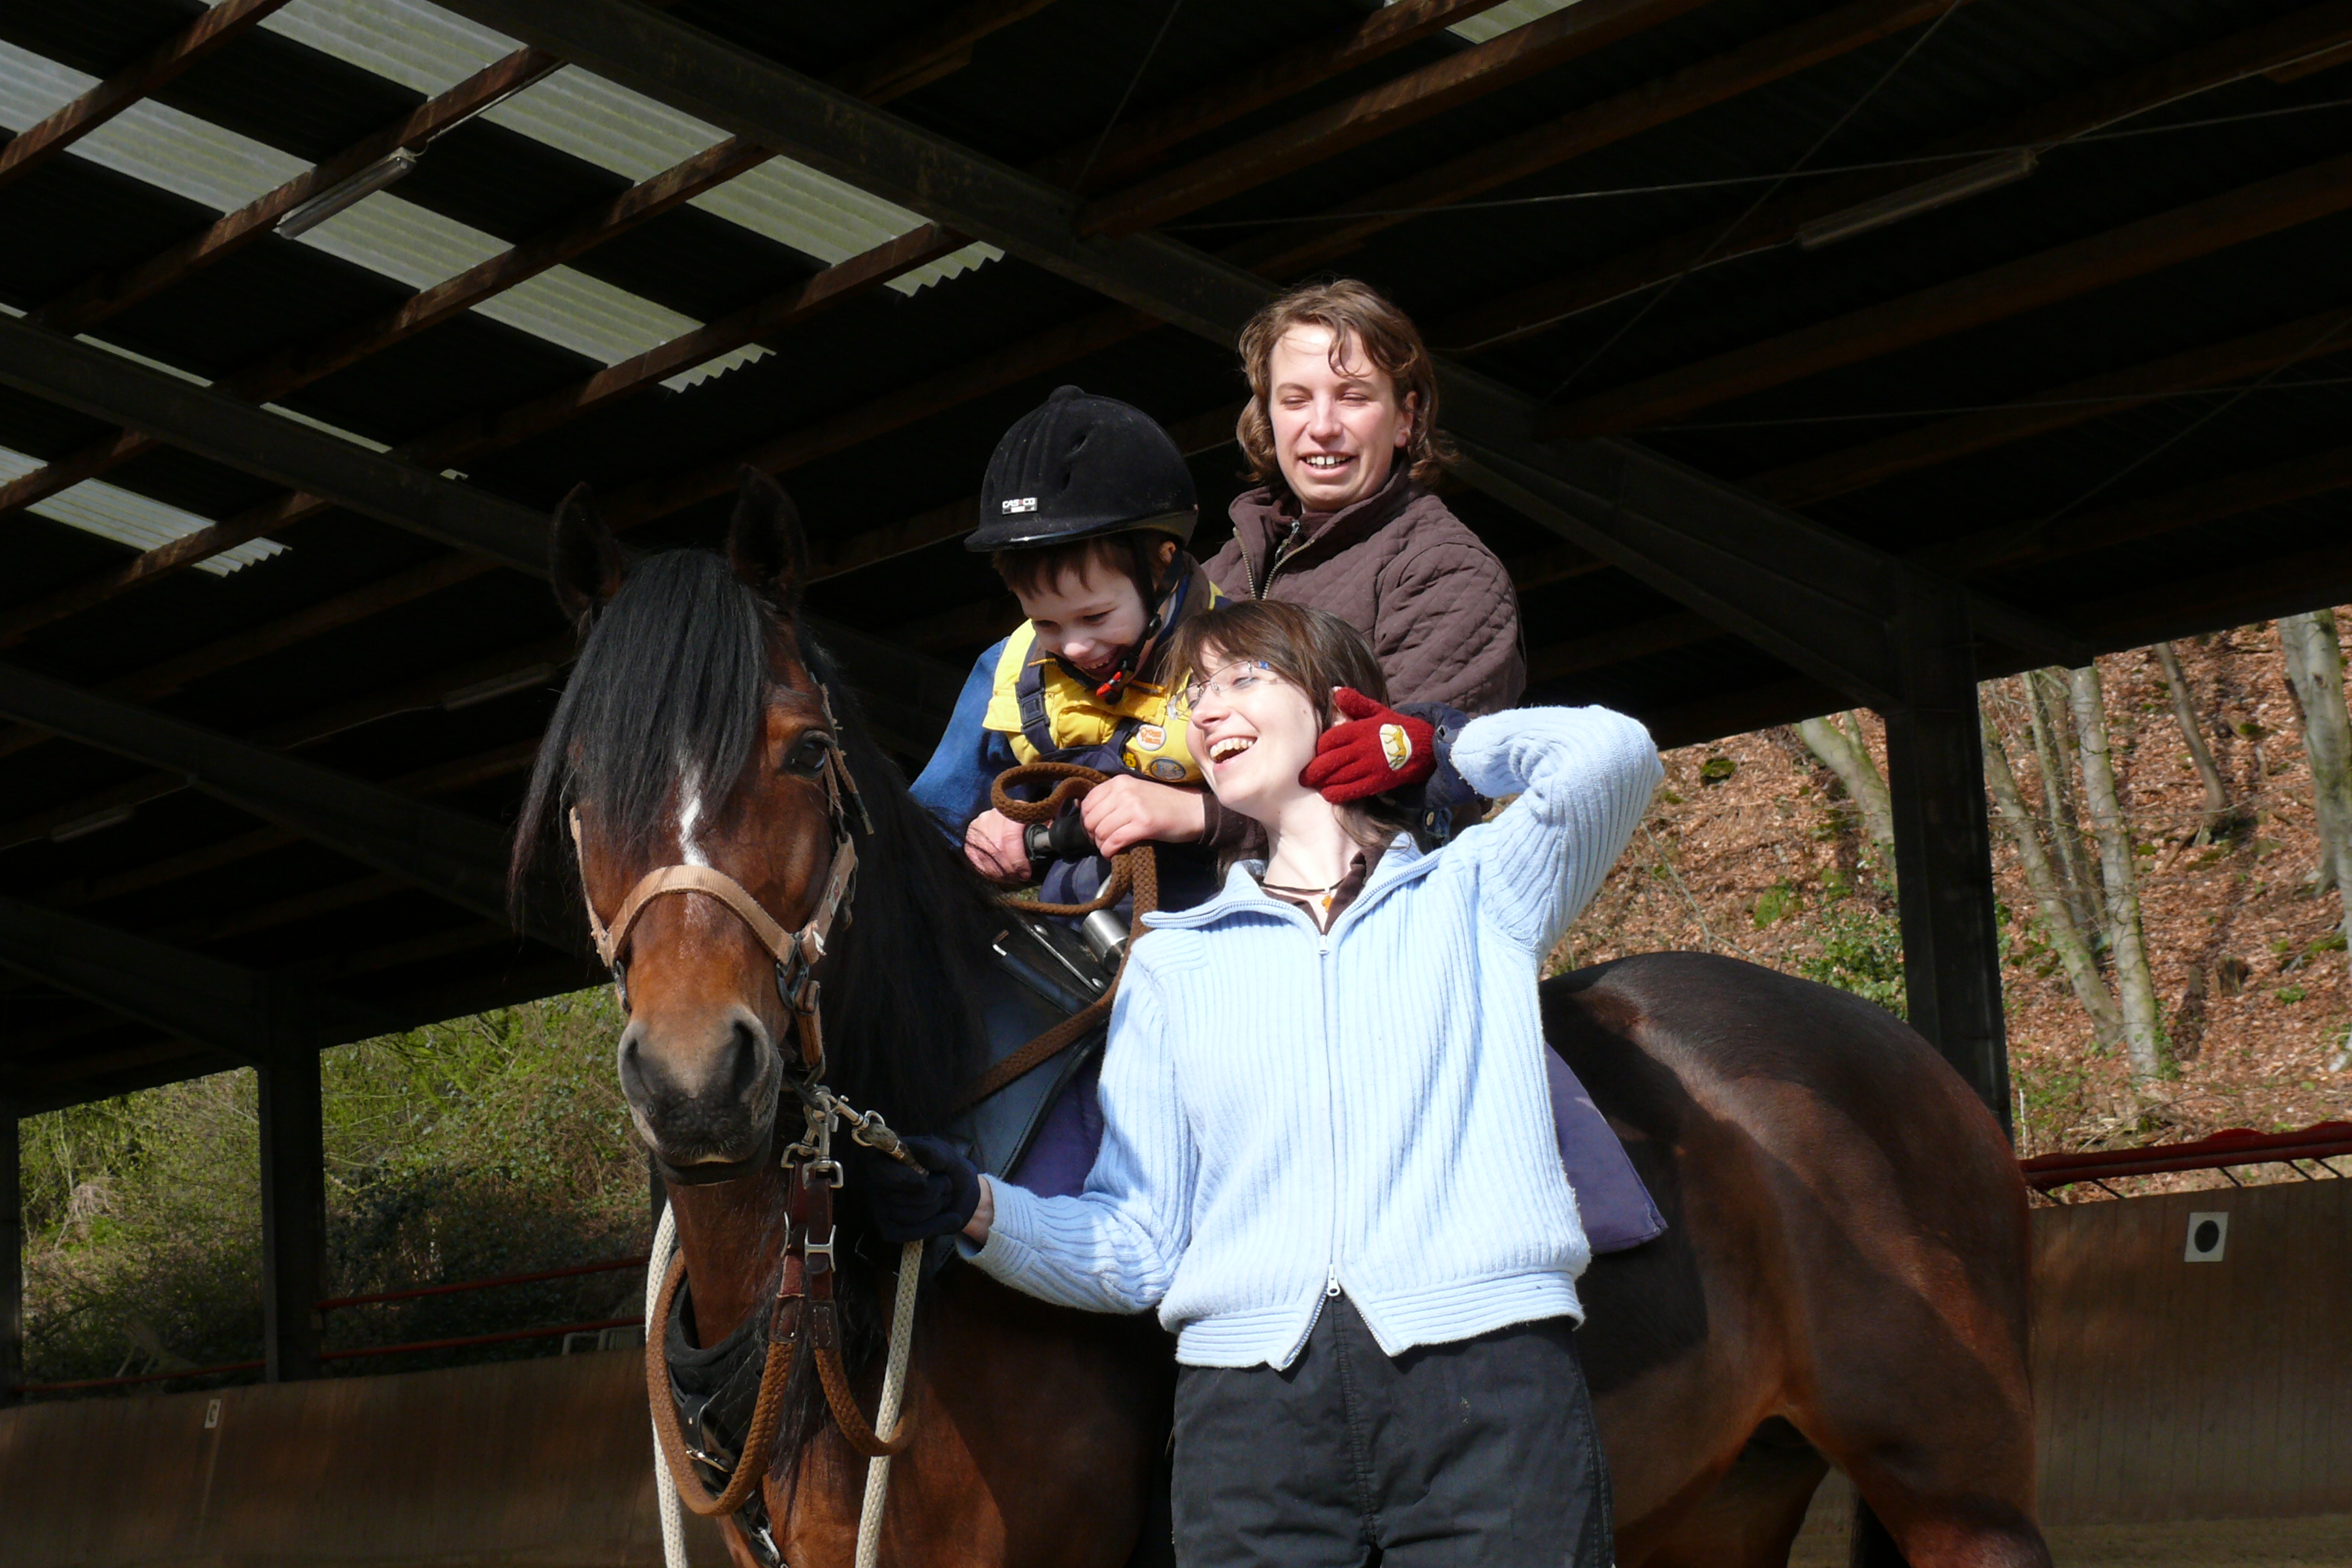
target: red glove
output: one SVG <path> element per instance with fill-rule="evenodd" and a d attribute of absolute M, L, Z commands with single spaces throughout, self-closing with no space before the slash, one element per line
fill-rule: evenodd
<path fill-rule="evenodd" d="M 1320 736 L 1316 755 L 1301 773 L 1300 782 L 1337 805 L 1423 783 L 1433 774 L 1436 762 L 1433 727 L 1426 721 L 1407 716 L 1349 688 L 1337 689 L 1333 701 L 1349 721 L 1333 726 Z"/>

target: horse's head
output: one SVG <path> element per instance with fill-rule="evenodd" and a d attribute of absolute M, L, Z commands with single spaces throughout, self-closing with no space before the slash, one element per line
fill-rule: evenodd
<path fill-rule="evenodd" d="M 807 577 L 807 552 L 794 506 L 772 478 L 747 468 L 724 559 L 707 550 L 669 551 L 628 565 L 583 486 L 565 500 L 553 522 L 553 566 L 558 598 L 585 632 L 580 659 L 542 744 L 517 846 L 519 867 L 545 826 L 570 806 L 583 890 L 599 930 L 611 927 L 611 966 L 628 1021 L 618 1046 L 619 1077 L 639 1134 L 676 1180 L 731 1180 L 757 1167 L 771 1148 L 787 1053 L 796 1053 L 794 1009 L 781 991 L 790 976 L 748 916 L 707 891 L 649 897 L 626 919 L 623 907 L 650 873 L 666 867 L 705 867 L 724 874 L 785 932 L 798 931 L 821 907 L 846 838 L 846 776 L 825 691 L 794 621 Z"/>

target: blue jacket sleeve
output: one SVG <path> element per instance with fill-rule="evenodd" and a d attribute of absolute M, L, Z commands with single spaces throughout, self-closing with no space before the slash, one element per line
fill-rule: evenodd
<path fill-rule="evenodd" d="M 1489 799 L 1517 796 L 1496 819 L 1464 831 L 1450 852 L 1468 858 L 1478 869 L 1480 914 L 1495 930 L 1540 958 L 1597 891 L 1639 824 L 1664 771 L 1655 747 L 1639 721 L 1600 707 L 1521 709 L 1475 719 L 1465 728 L 1453 751 L 1454 763 L 1468 784 Z"/>
<path fill-rule="evenodd" d="M 1130 964 L 1117 994 L 1098 1086 L 1103 1128 L 1101 1147 L 1081 1194 L 1044 1198 L 1010 1183 L 990 1180 L 996 1208 L 988 1242 L 975 1250 L 961 1243 L 966 1256 L 996 1279 L 1048 1301 L 1086 1310 L 1133 1313 L 1156 1307 L 1166 1294 L 1190 1240 L 1190 1204 L 1198 1182 L 1198 1155 L 1177 1082 L 1161 1004 L 1148 964 Z"/>
<path fill-rule="evenodd" d="M 992 693 L 995 671 L 1006 643 L 1003 638 L 981 655 L 960 692 L 950 722 L 929 763 L 909 788 L 913 798 L 937 821 L 947 837 L 959 842 L 971 821 L 988 808 L 991 785 L 996 775 L 1015 763 L 1008 736 L 984 728 L 983 722 Z"/>

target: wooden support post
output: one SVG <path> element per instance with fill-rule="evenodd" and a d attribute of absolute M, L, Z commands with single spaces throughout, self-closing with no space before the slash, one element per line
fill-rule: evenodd
<path fill-rule="evenodd" d="M 324 1234 L 323 1132 L 319 1056 L 316 1050 L 295 1045 L 258 1068 L 263 1227 L 263 1290 L 266 1377 L 274 1384 L 315 1376 L 319 1339 L 314 1306 L 323 1294 Z"/>
<path fill-rule="evenodd" d="M 14 1405 L 21 1398 L 16 1386 L 24 1378 L 23 1254 L 25 1235 L 22 1207 L 20 1124 L 15 1102 L 0 1097 L 0 1408 Z"/>
<path fill-rule="evenodd" d="M 1990 846 L 1974 661 L 1965 600 L 1958 594 L 1906 573 L 1898 584 L 1895 634 L 1906 701 L 1885 712 L 1909 1021 L 1979 1093 L 2006 1131 L 2011 1125 L 2010 1089 Z"/>

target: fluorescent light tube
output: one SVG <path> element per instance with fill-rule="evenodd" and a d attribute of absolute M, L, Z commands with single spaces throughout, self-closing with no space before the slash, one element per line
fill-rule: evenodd
<path fill-rule="evenodd" d="M 421 152 L 403 147 L 352 174 L 321 193 L 308 199 L 285 215 L 275 226 L 275 233 L 283 238 L 294 238 L 405 176 L 416 165 Z"/>

